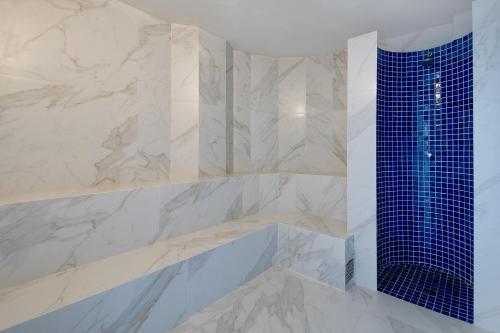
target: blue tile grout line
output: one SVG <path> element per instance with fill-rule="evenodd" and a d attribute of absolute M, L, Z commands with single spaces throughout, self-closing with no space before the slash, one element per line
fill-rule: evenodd
<path fill-rule="evenodd" d="M 392 52 L 378 49 L 377 100 L 377 246 L 378 290 L 436 311 L 469 322 L 473 322 L 473 110 L 472 33 L 450 43 L 432 49 L 414 52 Z"/>

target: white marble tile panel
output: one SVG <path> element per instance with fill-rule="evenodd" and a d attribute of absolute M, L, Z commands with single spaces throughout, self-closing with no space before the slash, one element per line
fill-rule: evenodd
<path fill-rule="evenodd" d="M 305 159 L 306 163 L 305 171 L 315 173 L 322 173 L 345 172 L 345 131 L 345 126 L 341 127 L 342 113 L 346 111 L 341 102 L 346 100 L 341 98 L 345 92 L 345 80 L 341 77 L 345 70 L 342 66 L 347 66 L 346 61 L 342 62 L 343 58 L 335 53 L 335 56 L 307 57 L 307 64 L 306 87 L 307 91 L 306 108 L 306 140 Z"/>
<path fill-rule="evenodd" d="M 251 95 L 252 86 L 251 79 L 251 55 L 242 51 L 234 50 L 233 65 L 233 83 L 234 87 L 233 90 L 234 96 L 233 119 L 233 167 L 235 173 L 247 173 L 252 171 L 251 150 L 251 138 L 250 133 L 251 123 L 250 119 Z"/>
<path fill-rule="evenodd" d="M 257 223 L 252 220 L 221 224 L 214 227 L 166 241 L 156 243 L 150 246 L 111 257 L 33 281 L 26 284 L 0 290 L 0 330 L 19 324 L 49 313 L 60 310 L 70 305 L 90 297 L 107 291 L 140 278 L 148 274 L 156 272 L 178 263 L 249 235 L 254 232 L 262 230 L 272 225 L 274 220 Z"/>
<path fill-rule="evenodd" d="M 251 55 L 251 84 L 250 107 L 250 129 L 252 170 L 255 172 L 267 172 L 276 171 L 278 166 L 278 128 L 279 108 L 278 87 L 279 67 L 278 58 L 264 57 L 265 56 Z"/>
<path fill-rule="evenodd" d="M 289 231 L 290 227 L 288 225 L 281 223 L 277 223 L 277 252 L 276 256 L 275 261 L 272 265 L 279 265 L 277 264 L 288 265 L 289 253 L 288 247 Z"/>
<path fill-rule="evenodd" d="M 289 227 L 288 254 L 289 258 L 287 267 L 291 270 L 313 279 L 345 291 L 345 240 L 333 237 L 315 232 L 297 228 Z"/>
<path fill-rule="evenodd" d="M 367 289 L 355 287 L 346 293 L 316 282 L 277 267 L 266 272 L 191 318 L 185 323 L 174 329 L 172 333 L 187 333 L 218 332 L 222 333 L 239 332 L 299 332 L 322 333 L 327 332 L 372 333 L 440 333 L 444 332 L 481 333 L 487 332 L 476 327 L 381 293 Z"/>
<path fill-rule="evenodd" d="M 199 140 L 199 167 L 201 176 L 217 176 L 226 174 L 226 41 L 201 29 L 199 31 L 199 99 L 200 103 L 199 116 L 200 129 Z"/>
<path fill-rule="evenodd" d="M 234 167 L 234 89 L 234 51 L 230 43 L 226 41 L 226 168 L 227 174 L 235 174 Z"/>
<path fill-rule="evenodd" d="M 147 42 L 142 51 L 144 62 L 139 66 L 138 81 L 138 95 L 142 101 L 142 107 L 139 119 L 138 134 L 139 163 L 135 167 L 135 184 L 155 184 L 168 179 L 170 168 L 169 140 L 170 136 L 170 117 L 171 87 L 170 79 L 171 75 L 170 64 L 170 48 L 171 28 L 170 24 L 159 24 L 148 27 L 144 32 Z"/>
<path fill-rule="evenodd" d="M 355 237 L 356 259 L 356 281 L 358 285 L 376 289 L 376 283 L 376 131 L 376 95 L 377 73 L 377 31 L 350 39 L 348 43 L 348 144 L 347 149 L 348 155 L 348 170 L 347 175 L 348 231 L 353 233 Z M 361 251 L 365 255 L 358 255 Z"/>
<path fill-rule="evenodd" d="M 0 288 L 20 284 L 46 275 L 82 265 L 117 254 L 151 244 L 158 233 L 159 219 L 159 200 L 157 187 L 147 189 L 108 193 L 76 197 L 6 205 L 0 206 Z"/>
<path fill-rule="evenodd" d="M 295 175 L 296 183 L 297 208 L 300 213 L 309 216 L 315 216 L 327 219 L 341 220 L 346 221 L 346 208 L 347 204 L 346 199 L 346 177 L 330 176 L 299 174 Z"/>
<path fill-rule="evenodd" d="M 160 66 L 169 61 L 169 39 L 168 24 L 117 1 L 88 3 L 84 7 L 70 0 L 63 7 L 51 2 L 31 0 L 5 4 L 1 11 L 10 19 L 2 20 L 0 35 L 9 36 L 2 45 L 0 76 L 3 88 L 0 94 L 0 108 L 3 120 L 0 125 L 0 134 L 3 138 L 0 153 L 0 198 L 3 202 L 87 192 L 97 187 L 101 190 L 126 186 L 136 186 L 164 180 L 168 177 L 168 144 L 163 133 L 168 115 L 168 91 L 158 100 L 159 90 L 168 89 L 168 66 L 152 73 L 151 66 Z"/>
<path fill-rule="evenodd" d="M 290 174 L 261 174 L 259 177 L 259 213 L 296 213 L 296 181 L 295 179 L 296 175 Z"/>
<path fill-rule="evenodd" d="M 195 27 L 176 24 L 171 24 L 171 31 L 171 95 L 172 101 L 171 105 L 170 156 L 171 163 L 170 174 L 170 179 L 190 179 L 197 178 L 199 174 L 199 104 L 200 100 L 199 91 L 199 29 Z"/>
<path fill-rule="evenodd" d="M 3 331 L 7 333 L 50 332 L 79 332 L 83 333 L 92 332 L 164 332 L 180 324 L 188 317 L 187 288 L 187 264 L 181 263 L 172 266 L 91 297 L 40 317 Z"/>
<path fill-rule="evenodd" d="M 500 177 L 498 152 L 500 148 L 500 140 L 498 128 L 500 121 L 500 96 L 498 92 L 500 84 L 500 0 L 476 0 L 473 5 L 474 82 L 474 211 L 474 313 L 476 325 L 496 332 L 500 326 L 500 294 L 497 283 L 500 279 L 500 267 L 496 264 L 499 251 L 500 226 L 498 220 L 500 209 L 498 202 L 500 195 Z"/>
<path fill-rule="evenodd" d="M 202 104 L 199 109 L 199 120 L 200 124 L 199 129 L 199 174 L 201 177 L 220 176 L 226 175 L 226 116 L 225 107 Z"/>
<path fill-rule="evenodd" d="M 304 155 L 306 140 L 306 65 L 305 58 L 279 58 L 279 81 L 278 88 L 279 100 L 278 141 L 279 162 L 278 169 L 283 172 L 286 171 L 298 171 L 304 169 L 305 159 Z"/>
<path fill-rule="evenodd" d="M 247 175 L 245 176 L 240 176 L 243 182 L 243 211 L 240 217 L 249 215 L 258 214 L 260 205 L 260 196 L 259 187 L 260 175 Z"/>
<path fill-rule="evenodd" d="M 160 219 L 158 239 L 167 239 L 192 232 L 234 219 L 239 218 L 255 210 L 257 204 L 256 189 L 251 186 L 255 182 L 255 178 L 251 176 L 243 177 L 226 177 L 218 179 L 186 183 L 160 188 Z"/>
<path fill-rule="evenodd" d="M 366 306 L 350 300 L 345 294 L 327 286 L 313 282 L 303 277 L 278 268 L 273 268 L 228 296 L 210 306 L 198 314 L 192 317 L 184 324 L 171 331 L 176 333 L 187 332 L 244 332 L 309 332 L 313 333 L 326 332 L 364 332 L 355 330 L 356 324 L 363 314 Z"/>
<path fill-rule="evenodd" d="M 270 268 L 275 260 L 277 249 L 277 226 L 273 225 L 263 230 L 256 232 L 237 241 L 217 248 L 189 260 L 188 271 L 188 295 L 189 313 L 194 314 L 229 293 L 235 290 L 261 273 Z"/>

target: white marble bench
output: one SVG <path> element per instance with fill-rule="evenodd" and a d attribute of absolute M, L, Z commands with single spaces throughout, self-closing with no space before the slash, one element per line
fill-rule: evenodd
<path fill-rule="evenodd" d="M 340 289 L 346 289 L 346 265 L 353 257 L 353 240 L 345 231 L 345 223 L 331 221 L 324 223 L 319 219 L 296 215 L 276 214 L 266 214 L 247 217 L 220 224 L 200 231 L 159 242 L 155 244 L 41 278 L 21 285 L 0 290 L 0 331 L 5 332 L 112 332 L 165 332 L 264 271 L 278 263 L 307 276 Z"/>

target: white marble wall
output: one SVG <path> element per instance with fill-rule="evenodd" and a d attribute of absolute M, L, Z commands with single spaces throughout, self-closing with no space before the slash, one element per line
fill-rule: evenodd
<path fill-rule="evenodd" d="M 252 171 L 251 150 L 252 145 L 250 132 L 251 124 L 250 120 L 251 94 L 251 55 L 247 53 L 237 50 L 233 50 L 233 105 L 232 119 L 233 129 L 233 147 L 232 151 L 233 169 L 233 173 L 247 173 Z"/>
<path fill-rule="evenodd" d="M 226 174 L 226 41 L 196 27 L 167 23 L 114 0 L 102 2 L 94 1 L 82 6 L 78 0 L 67 0 L 64 6 L 32 0 L 2 3 L 0 31 L 2 52 L 0 56 L 0 136 L 4 138 L 0 144 L 0 202 L 15 202 L 129 188 L 161 183 L 170 179 L 178 180 Z M 38 20 L 30 20 L 36 13 Z"/>
<path fill-rule="evenodd" d="M 498 92 L 500 88 L 500 0 L 478 0 L 473 3 L 474 45 L 474 201 L 475 208 L 474 219 L 474 289 L 475 321 L 477 325 L 495 332 L 500 326 L 500 294 L 497 283 L 500 279 L 500 268 L 498 264 L 500 229 L 499 217 L 500 211 L 498 200 L 500 196 L 499 166 L 500 137 L 499 133 L 500 115 L 500 96 Z"/>
<path fill-rule="evenodd" d="M 287 259 L 284 260 L 283 265 L 293 271 L 318 281 L 342 290 L 346 289 L 345 273 L 346 257 L 346 240 L 316 232 L 298 228 L 288 227 Z"/>
<path fill-rule="evenodd" d="M 176 24 L 172 24 L 171 51 L 171 66 L 172 70 L 171 85 L 171 134 L 170 143 L 171 165 L 171 179 L 190 179 L 198 177 L 199 165 L 199 105 L 200 101 L 199 86 L 199 68 L 200 64 L 199 59 L 200 50 L 199 31 L 197 27 Z"/>
<path fill-rule="evenodd" d="M 171 138 L 170 142 L 171 162 L 171 179 L 195 179 L 199 177 L 226 175 L 226 41 L 194 26 L 172 24 L 172 83 Z"/>
<path fill-rule="evenodd" d="M 150 244 L 158 234 L 159 208 L 159 200 L 157 188 L 146 189 L 70 198 L 49 200 L 0 206 L 0 288 L 22 283 L 32 279 L 97 260 L 109 256 Z"/>
<path fill-rule="evenodd" d="M 199 94 L 200 98 L 199 113 L 199 172 L 200 176 L 217 176 L 226 174 L 226 41 L 207 32 L 200 29 L 199 34 L 200 51 L 199 58 Z"/>
<path fill-rule="evenodd" d="M 376 289 L 377 259 L 376 248 L 376 97 L 377 75 L 377 31 L 348 40 L 348 108 L 347 179 L 348 231 L 354 234 L 354 241 L 356 257 L 355 261 L 356 281 L 358 285 Z"/>
<path fill-rule="evenodd" d="M 263 213 L 292 213 L 297 212 L 297 204 L 296 175 L 290 174 L 262 174 L 259 178 L 259 210 Z"/>
<path fill-rule="evenodd" d="M 233 90 L 234 84 L 234 52 L 232 47 L 226 40 L 226 110 L 226 126 L 225 130 L 226 136 L 226 172 L 229 174 L 234 174 L 234 160 L 233 156 L 234 146 L 234 116 L 233 112 L 234 104 L 234 94 Z"/>
<path fill-rule="evenodd" d="M 346 198 L 347 182 L 345 177 L 341 176 L 295 174 L 297 199 L 296 207 L 301 214 L 307 216 L 312 216 L 343 221 L 347 221 L 347 202 Z"/>
<path fill-rule="evenodd" d="M 278 130 L 279 107 L 278 90 L 279 62 L 277 58 L 251 55 L 251 83 L 250 108 L 247 110 L 250 115 L 250 128 L 251 156 L 252 170 L 255 172 L 271 172 L 277 170 L 278 162 L 278 141 L 279 137 Z"/>
<path fill-rule="evenodd" d="M 305 172 L 328 174 L 333 173 L 346 174 L 347 151 L 346 143 L 347 109 L 346 101 L 347 79 L 347 51 L 341 51 L 329 56 L 321 57 L 311 57 L 307 59 L 307 74 L 306 85 L 307 93 L 306 116 L 306 127 Z"/>
<path fill-rule="evenodd" d="M 249 54 L 235 49 L 233 78 L 234 82 L 233 135 L 232 162 L 234 173 L 255 172 L 297 172 L 319 174 L 346 174 L 346 107 L 347 54 L 345 50 L 321 57 L 294 58 L 272 58 Z"/>
<path fill-rule="evenodd" d="M 319 223 L 325 226 L 325 232 L 345 232 L 346 208 L 346 177 L 288 174 L 264 174 L 221 178 L 203 181 L 188 182 L 134 190 L 13 204 L 0 205 L 0 288 L 22 283 L 56 272 L 62 271 L 157 242 L 213 226 L 226 221 L 258 213 L 278 213 L 301 214 L 313 225 Z"/>
<path fill-rule="evenodd" d="M 306 128 L 306 65 L 305 58 L 279 58 L 279 100 L 278 141 L 278 163 L 277 168 L 281 171 L 297 171 L 304 170 L 305 162 Z"/>
<path fill-rule="evenodd" d="M 257 213 L 259 204 L 258 193 L 259 176 L 250 175 L 241 177 L 225 177 L 220 179 L 182 184 L 160 188 L 160 213 L 158 239 L 168 239 L 212 226 L 230 220 L 248 215 Z"/>
<path fill-rule="evenodd" d="M 167 179 L 169 172 L 169 152 L 168 147 L 169 125 L 169 49 L 170 27 L 162 21 L 115 1 L 92 1 L 81 5 L 80 1 L 68 0 L 61 5 L 48 1 L 27 0 L 23 1 L 3 1 L 0 5 L 0 114 L 0 201 L 28 200 L 41 195 L 53 196 L 84 192 L 97 187 L 101 189 L 140 185 Z"/>
<path fill-rule="evenodd" d="M 260 212 L 267 213 L 291 213 L 303 215 L 311 219 L 320 218 L 326 221 L 330 220 L 346 221 L 346 178 L 337 176 L 310 175 L 302 174 L 284 174 L 264 174 L 260 176 L 259 195 L 259 200 Z"/>

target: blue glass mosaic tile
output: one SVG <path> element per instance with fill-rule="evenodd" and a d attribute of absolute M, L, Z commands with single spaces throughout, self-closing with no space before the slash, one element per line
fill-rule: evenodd
<path fill-rule="evenodd" d="M 472 33 L 448 44 L 428 50 L 404 53 L 378 50 L 377 124 L 377 226 L 378 290 L 468 322 L 473 322 L 473 162 L 472 91 L 473 85 L 472 62 Z M 436 296 L 430 297 L 425 290 Z"/>

